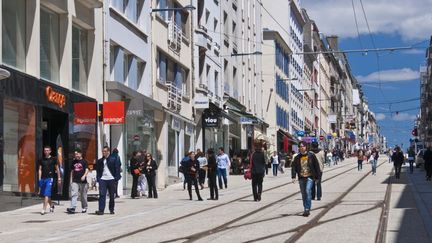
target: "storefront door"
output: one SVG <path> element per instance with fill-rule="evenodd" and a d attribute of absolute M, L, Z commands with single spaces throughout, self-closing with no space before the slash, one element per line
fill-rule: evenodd
<path fill-rule="evenodd" d="M 68 115 L 62 112 L 47 108 L 43 108 L 42 117 L 42 146 L 50 146 L 52 150 L 52 156 L 56 156 L 59 162 L 62 178 L 62 182 L 65 182 L 64 177 L 65 170 L 65 165 L 67 165 L 67 152 L 68 122 Z M 62 185 L 57 185 L 56 180 L 54 180 L 53 193 L 53 198 L 56 198 L 58 196 L 67 195 L 68 188 L 65 188 L 65 183 L 60 184 Z"/>

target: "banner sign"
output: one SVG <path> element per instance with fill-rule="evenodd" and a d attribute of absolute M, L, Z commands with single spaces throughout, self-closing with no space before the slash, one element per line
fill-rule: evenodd
<path fill-rule="evenodd" d="M 74 103 L 74 125 L 96 124 L 97 114 L 97 103 L 95 102 L 81 102 L 79 103 Z"/>
<path fill-rule="evenodd" d="M 125 106 L 123 101 L 113 101 L 111 102 L 104 102 L 103 105 L 103 123 L 106 124 L 124 124 L 125 120 Z"/>

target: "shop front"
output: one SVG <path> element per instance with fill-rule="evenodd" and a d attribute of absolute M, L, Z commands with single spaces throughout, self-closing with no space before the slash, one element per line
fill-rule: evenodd
<path fill-rule="evenodd" d="M 123 171 L 122 175 L 122 179 L 119 185 L 119 191 L 123 194 L 129 194 L 132 187 L 132 177 L 129 171 L 130 160 L 134 151 L 139 151 L 151 153 L 156 161 L 159 162 L 161 157 L 160 152 L 157 147 L 157 122 L 161 122 L 162 105 L 154 100 L 119 82 L 113 81 L 107 81 L 106 86 L 108 93 L 108 102 L 115 102 L 120 100 L 124 102 L 124 109 L 125 119 L 123 123 L 113 124 L 105 124 L 105 130 L 109 137 L 107 143 L 112 149 L 117 148 L 121 159 Z"/>
<path fill-rule="evenodd" d="M 73 158 L 73 149 L 78 148 L 83 149 L 83 156 L 89 163 L 90 168 L 95 162 L 97 153 L 96 100 L 48 82 L 43 81 L 17 71 L 10 70 L 11 76 L 7 79 L 0 81 L 1 86 L 0 93 L 0 122 L 1 126 L 0 133 L 0 193 L 5 194 L 12 194 L 24 196 L 34 196 L 38 190 L 36 161 L 42 157 L 43 146 L 49 145 L 52 149 L 52 155 L 57 157 L 60 165 L 62 179 L 62 183 L 54 186 L 54 198 L 68 198 L 69 183 L 63 183 L 69 181 L 70 165 Z M 94 116 L 89 120 L 81 120 L 76 118 L 74 107 L 78 104 L 86 104 L 88 113 Z"/>

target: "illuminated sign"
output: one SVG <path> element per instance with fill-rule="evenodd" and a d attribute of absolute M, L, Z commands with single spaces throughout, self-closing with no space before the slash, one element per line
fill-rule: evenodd
<path fill-rule="evenodd" d="M 65 106 L 66 102 L 66 97 L 65 95 L 60 93 L 53 90 L 51 86 L 47 86 L 45 92 L 47 98 L 49 102 L 53 103 L 62 108 Z"/>

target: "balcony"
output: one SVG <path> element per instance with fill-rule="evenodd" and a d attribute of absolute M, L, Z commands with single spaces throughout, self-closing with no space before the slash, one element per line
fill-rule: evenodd
<path fill-rule="evenodd" d="M 167 105 L 168 109 L 169 109 L 178 113 L 179 112 L 181 111 L 182 94 L 182 90 L 177 87 L 176 87 L 175 83 L 171 81 L 167 81 L 166 84 L 166 85 L 168 89 L 168 96 Z"/>
<path fill-rule="evenodd" d="M 224 33 L 224 42 L 226 46 L 229 46 L 229 35 L 226 33 Z"/>
<path fill-rule="evenodd" d="M 175 22 L 173 17 L 168 23 L 168 42 L 170 49 L 171 49 L 177 53 L 179 53 L 180 49 L 181 49 L 182 37 L 183 35 L 182 30 Z"/>

